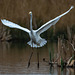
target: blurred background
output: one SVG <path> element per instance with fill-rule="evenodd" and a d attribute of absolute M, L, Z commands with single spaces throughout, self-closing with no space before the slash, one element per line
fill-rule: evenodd
<path fill-rule="evenodd" d="M 61 18 L 56 25 L 52 26 L 52 27 L 42 34 L 41 33 L 41 37 L 49 41 L 48 42 L 44 47 L 36 49 L 35 47 L 34 49 L 34 53 L 32 57 L 30 68 L 27 68 L 28 63 L 29 59 L 30 56 L 33 48 L 30 47 L 27 43 L 29 39 L 29 34 L 21 30 L 17 29 L 13 29 L 5 26 L 0 22 L 0 41 L 4 41 L 4 42 L 0 42 L 0 74 L 20 74 L 30 73 L 30 74 L 34 73 L 38 73 L 39 75 L 43 73 L 48 73 L 51 75 L 70 75 L 74 75 L 75 69 L 69 68 L 64 69 L 63 73 L 61 70 L 63 64 L 61 60 L 65 63 L 69 62 L 69 64 L 67 65 L 73 66 L 73 62 L 71 65 L 70 64 L 72 60 L 70 60 L 74 57 L 75 53 L 75 18 L 75 8 L 73 8 L 69 13 Z M 52 19 L 53 19 L 58 16 L 67 11 L 72 5 L 75 7 L 75 0 L 0 0 L 0 20 L 3 19 L 5 19 L 15 23 L 23 27 L 30 29 L 30 15 L 28 14 L 31 10 L 33 14 L 33 29 L 37 29 L 45 23 Z M 56 60 L 57 64 L 61 66 L 60 68 L 56 66 L 52 67 L 47 63 L 43 61 L 43 58 L 50 62 L 54 62 L 54 64 Z M 40 68 L 38 70 L 37 68 L 38 60 L 37 58 L 38 56 L 39 55 Z M 22 41 L 20 42 L 14 42 L 13 40 L 18 41 Z M 12 39 L 12 42 L 6 42 L 7 41 L 11 41 Z M 55 40 L 59 41 L 57 42 L 53 41 Z M 38 54 L 37 55 L 38 51 L 40 53 Z M 75 61 L 74 59 L 73 61 Z"/>
<path fill-rule="evenodd" d="M 25 27 L 29 29 L 30 23 L 29 24 L 30 20 L 30 15 L 28 14 L 30 10 L 31 12 L 32 10 L 33 16 L 33 29 L 37 29 L 38 28 L 45 23 L 50 20 L 54 18 L 67 11 L 72 5 L 75 6 L 75 0 L 0 0 L 0 19 L 6 19 L 12 22 L 19 24 L 21 26 Z M 43 34 L 41 36 L 45 38 L 46 39 L 51 40 L 55 40 L 53 39 L 57 40 L 58 36 L 63 35 L 65 35 L 63 36 L 67 39 L 68 38 L 67 29 L 67 27 L 69 31 L 70 30 L 73 35 L 75 31 L 75 8 L 71 10 L 67 15 L 63 16 L 55 26 L 53 26 Z M 3 40 L 20 39 L 24 39 L 25 41 L 29 39 L 28 34 L 26 32 L 16 29 L 12 29 L 3 25 L 0 20 L 0 39 Z"/>

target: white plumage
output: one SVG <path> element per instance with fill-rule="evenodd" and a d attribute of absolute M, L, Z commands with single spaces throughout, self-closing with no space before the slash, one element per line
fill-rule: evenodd
<path fill-rule="evenodd" d="M 67 11 L 64 13 L 49 21 L 36 30 L 33 30 L 32 27 L 32 12 L 29 12 L 30 16 L 30 30 L 29 30 L 26 28 L 24 28 L 20 26 L 19 25 L 4 19 L 1 19 L 1 22 L 6 26 L 10 27 L 11 28 L 15 28 L 20 29 L 28 33 L 30 37 L 31 40 L 26 44 L 28 44 L 32 47 L 37 47 L 35 48 L 40 47 L 41 47 L 45 45 L 47 42 L 46 40 L 41 38 L 40 35 L 42 33 L 51 27 L 51 26 L 56 24 L 62 16 L 66 15 L 73 7 L 72 5 L 71 8 Z"/>

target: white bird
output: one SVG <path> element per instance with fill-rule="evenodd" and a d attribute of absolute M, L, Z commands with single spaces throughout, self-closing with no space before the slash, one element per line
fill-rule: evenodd
<path fill-rule="evenodd" d="M 28 33 L 30 37 L 31 40 L 26 44 L 28 44 L 32 47 L 37 47 L 35 48 L 40 47 L 41 47 L 45 45 L 47 42 L 46 40 L 40 37 L 40 34 L 44 32 L 51 27 L 51 26 L 56 24 L 62 16 L 66 15 L 73 7 L 74 9 L 74 6 L 71 6 L 69 10 L 64 13 L 49 21 L 36 30 L 33 30 L 32 25 L 32 12 L 29 12 L 30 16 L 30 30 L 27 29 L 20 26 L 19 25 L 4 19 L 1 19 L 1 22 L 6 26 L 10 27 L 11 28 L 15 28 L 20 29 Z"/>

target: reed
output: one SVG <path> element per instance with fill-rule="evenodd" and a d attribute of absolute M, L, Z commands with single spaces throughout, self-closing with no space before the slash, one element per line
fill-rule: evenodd
<path fill-rule="evenodd" d="M 60 51 L 61 47 L 60 38 L 58 38 L 58 53 L 59 59 L 57 61 L 58 65 L 61 65 L 61 60 Z"/>
<path fill-rule="evenodd" d="M 50 48 L 49 50 L 49 56 L 50 62 L 52 62 L 52 58 Z"/>
<path fill-rule="evenodd" d="M 62 38 L 63 37 L 58 38 L 58 50 L 59 58 L 57 64 L 58 62 L 58 65 L 62 67 L 63 66 L 75 67 L 74 62 L 75 64 L 75 33 L 73 36 L 72 32 L 73 32 L 70 27 L 67 27 L 68 38 L 66 42 L 66 39 Z M 68 65 L 65 64 L 66 62 L 67 64 Z M 60 62 L 61 59 L 61 64 Z M 63 60 L 63 65 L 62 63 Z"/>
<path fill-rule="evenodd" d="M 58 0 L 54 1 L 55 0 L 41 0 L 35 1 L 37 0 L 30 0 L 32 1 L 28 0 L 0 0 L 0 19 L 4 19 L 4 18 L 11 21 L 16 23 L 19 24 L 24 27 L 29 28 L 29 17 L 28 12 L 31 11 L 33 12 L 33 24 L 34 29 L 36 29 L 35 23 L 36 23 L 38 29 L 38 27 L 39 27 L 46 22 L 52 19 L 61 14 L 69 9 L 71 5 L 74 5 L 75 7 L 75 1 L 73 0 L 68 0 L 64 1 L 66 0 L 60 0 L 62 1 Z M 54 28 L 54 35 L 60 32 L 67 31 L 65 30 L 68 24 L 70 27 L 70 25 L 74 26 L 75 24 L 75 16 L 74 18 L 75 14 L 74 15 L 75 11 L 75 10 L 72 10 L 70 13 L 65 16 L 58 22 Z M 13 34 L 17 35 L 18 38 L 20 33 L 21 34 L 24 36 L 21 36 L 25 38 L 25 37 L 20 31 L 18 35 L 17 29 L 16 28 L 13 33 L 12 31 Z M 3 25 L 0 23 L 0 28 L 2 28 Z M 49 33 L 51 29 L 49 29 L 48 33 Z M 42 20 L 42 23 L 39 22 Z M 53 34 L 49 35 L 52 36 L 52 35 Z M 35 20 L 36 22 L 34 23 Z M 11 32 L 10 34 L 12 35 Z M 0 31 L 2 32 L 1 30 Z"/>

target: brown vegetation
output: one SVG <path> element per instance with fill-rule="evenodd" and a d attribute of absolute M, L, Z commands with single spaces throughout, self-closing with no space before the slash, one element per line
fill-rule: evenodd
<path fill-rule="evenodd" d="M 55 61 L 53 62 L 56 62 L 58 66 L 65 67 L 74 67 L 75 69 L 75 34 L 71 33 L 73 32 L 69 26 L 67 29 L 68 39 L 66 40 L 63 35 L 61 37 L 60 35 L 60 39 L 58 36 L 58 52 L 57 53 L 58 55 Z"/>
<path fill-rule="evenodd" d="M 4 19 L 4 18 L 11 21 L 16 23 L 24 27 L 30 28 L 29 27 L 29 16 L 28 12 L 31 11 L 33 12 L 33 26 L 35 30 L 37 26 L 38 29 L 38 27 L 39 27 L 46 22 L 52 19 L 61 14 L 69 9 L 71 5 L 74 5 L 75 7 L 75 0 L 0 0 L 0 19 Z M 54 34 L 58 35 L 58 32 L 60 32 L 59 34 L 63 33 L 63 34 L 65 33 L 67 28 L 66 29 L 67 25 L 71 27 L 75 27 L 75 12 L 74 8 L 71 12 L 62 18 L 61 19 L 56 25 L 55 27 L 56 27 L 54 32 L 56 33 Z M 12 33 L 14 37 L 18 37 L 21 36 L 25 38 L 26 36 L 23 35 L 23 32 L 20 31 L 20 32 L 16 30 L 12 30 L 14 31 Z M 0 33 L 1 31 L 0 35 L 2 38 L 3 34 L 2 33 L 5 28 L 7 29 L 7 27 L 3 26 L 1 22 L 0 24 Z M 35 22 L 37 25 L 36 27 Z M 51 29 L 52 28 L 48 29 L 51 30 Z M 14 35 L 18 34 L 17 35 L 17 36 Z"/>

